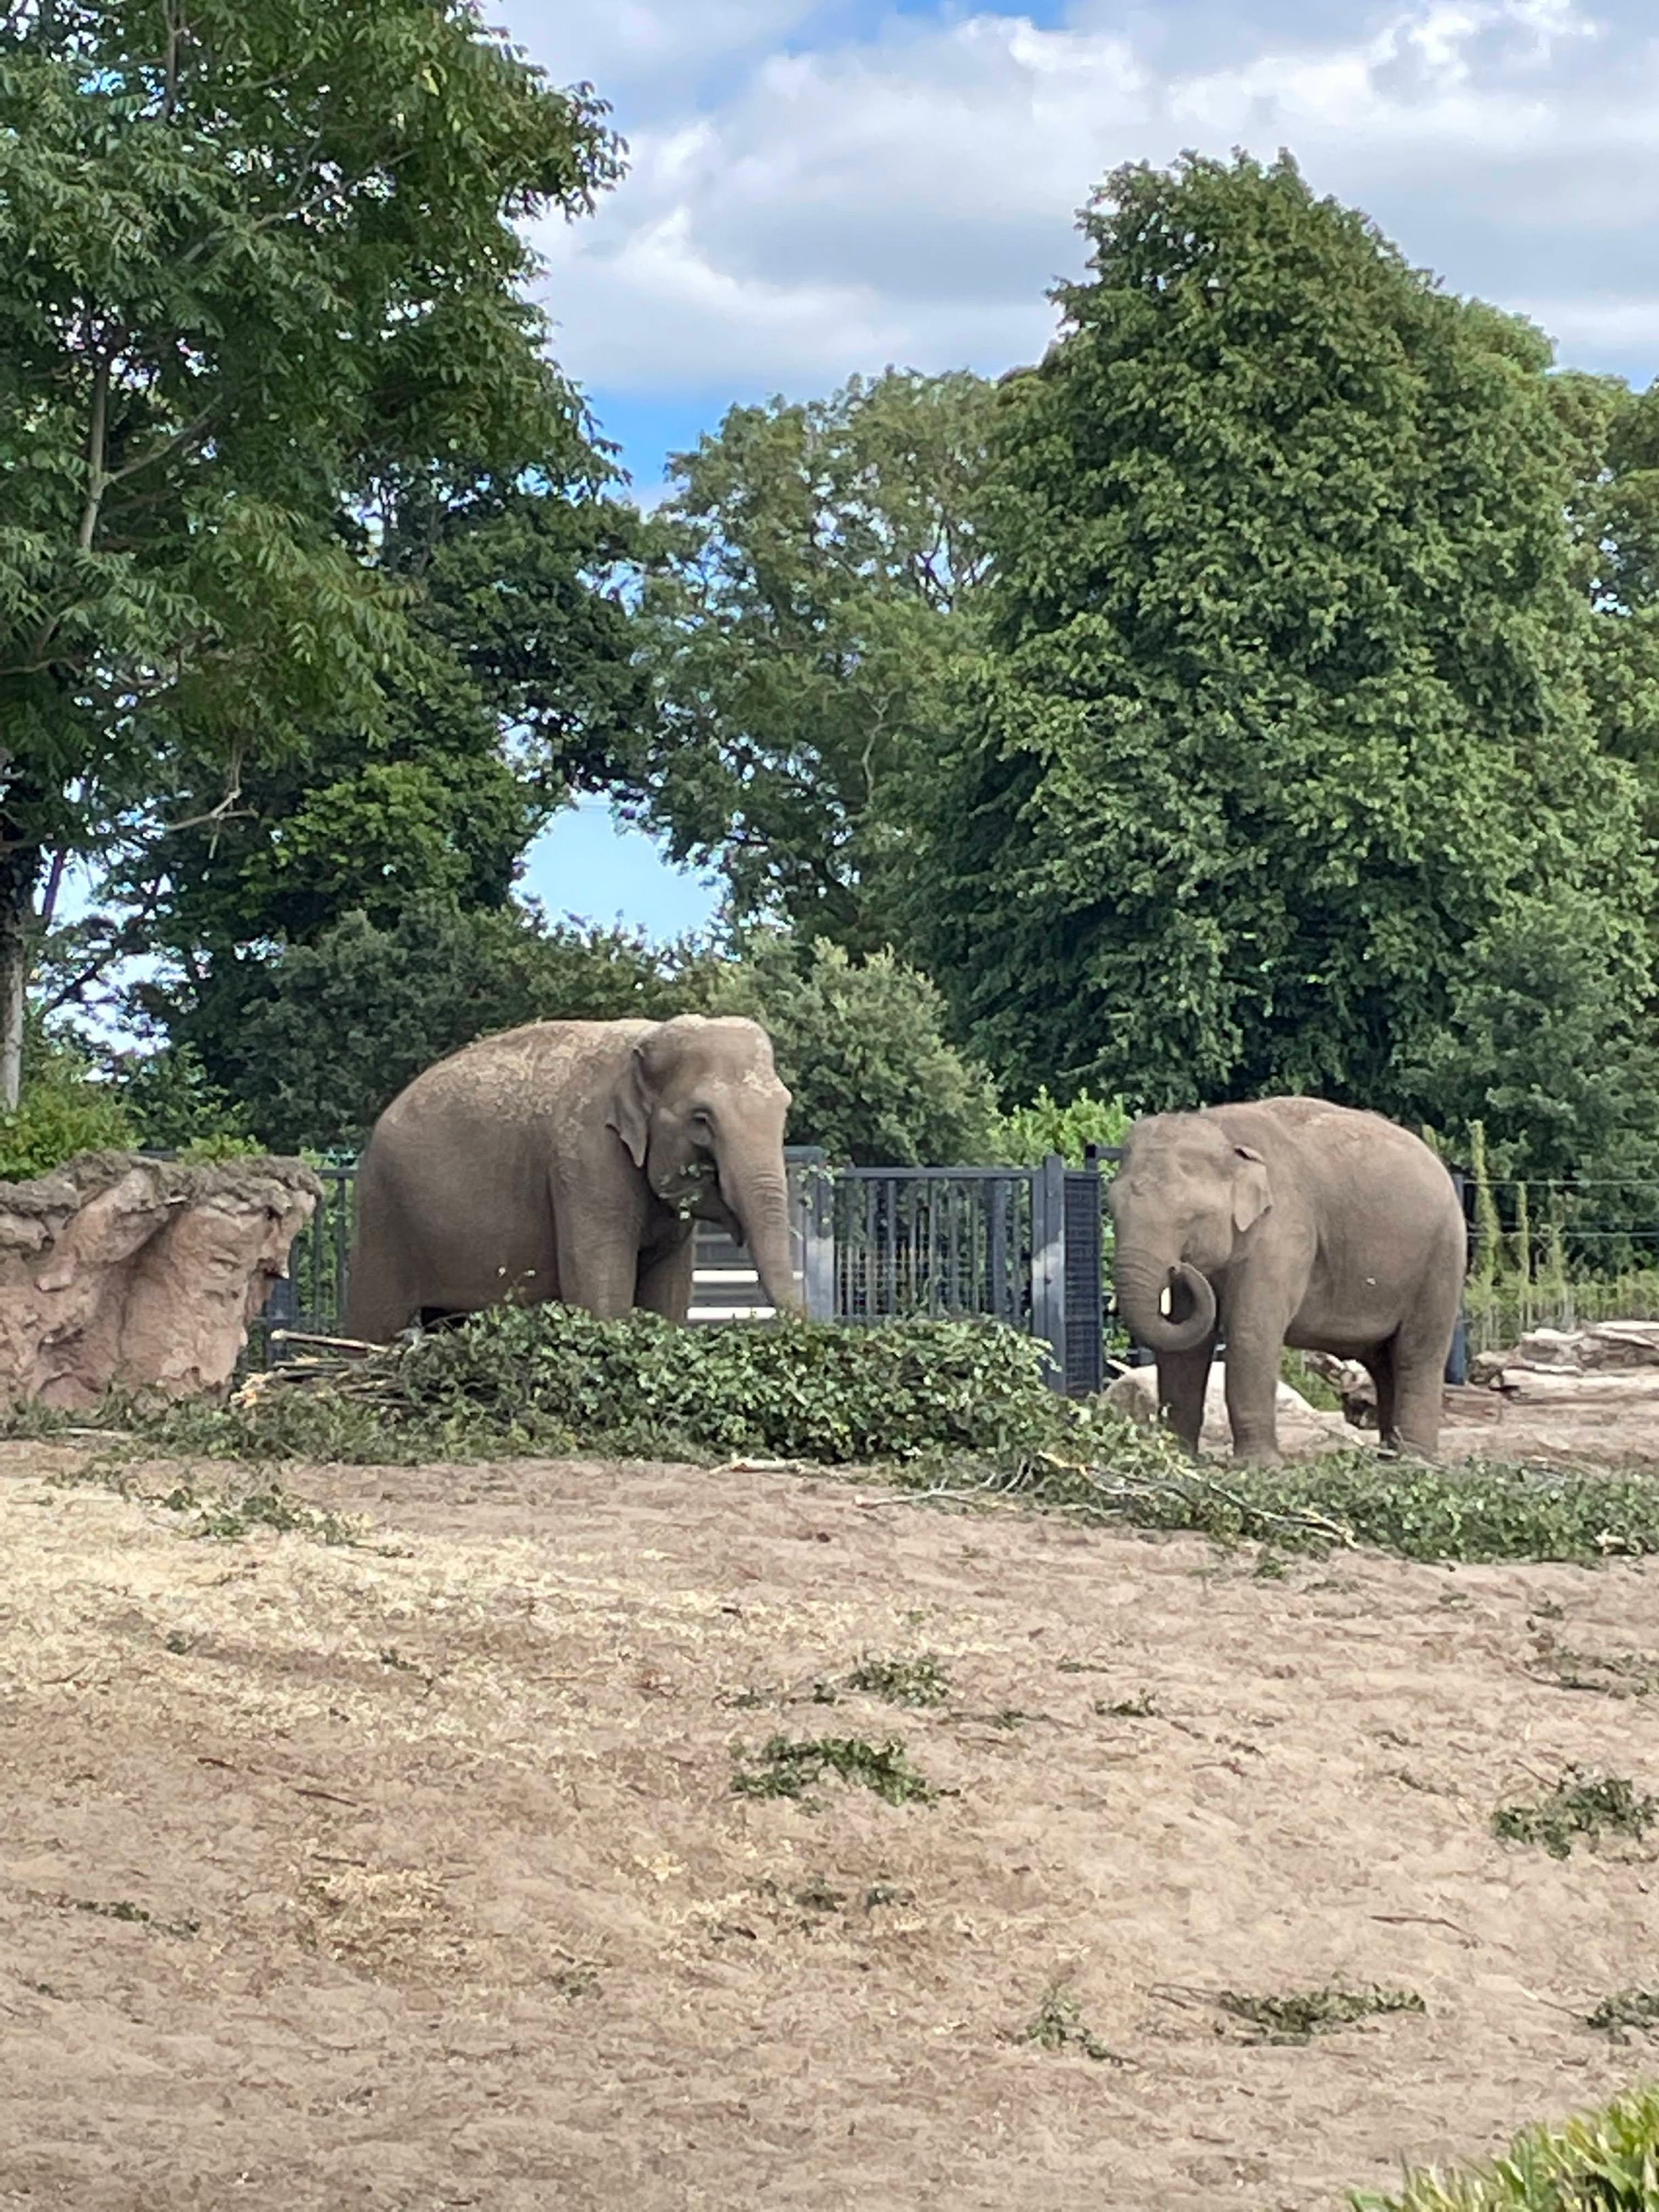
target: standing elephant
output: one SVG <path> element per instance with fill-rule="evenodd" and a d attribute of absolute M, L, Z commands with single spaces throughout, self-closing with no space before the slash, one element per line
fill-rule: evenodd
<path fill-rule="evenodd" d="M 1115 1231 L 1114 1278 L 1119 1310 L 1133 1336 L 1157 1353 L 1160 1407 L 1188 1449 L 1198 1448 L 1206 1381 L 1217 1341 L 1225 1340 L 1226 1400 L 1236 1456 L 1257 1461 L 1278 1457 L 1275 1407 L 1282 1345 L 1358 1358 L 1375 1379 L 1382 1439 L 1431 1456 L 1437 1444 L 1444 1368 L 1459 1310 L 1467 1253 L 1464 1217 L 1449 1176 L 1425 1144 L 1382 1117 L 1303 1097 L 1286 1097 L 1146 1118 L 1133 1127 L 1108 1197 Z"/>
<path fill-rule="evenodd" d="M 791 1096 L 775 1073 L 768 1036 L 750 1019 L 683 1015 L 666 1021 L 541 1022 L 483 1039 L 417 1076 L 380 1116 L 360 1167 L 346 1327 L 358 1339 L 386 1340 L 424 1310 L 471 1311 L 511 1298 L 562 1301 L 611 1318 L 638 1306 L 683 1322 L 691 1294 L 693 1218 L 717 1222 L 746 1243 L 772 1304 L 796 1309 L 782 1134 Z"/>

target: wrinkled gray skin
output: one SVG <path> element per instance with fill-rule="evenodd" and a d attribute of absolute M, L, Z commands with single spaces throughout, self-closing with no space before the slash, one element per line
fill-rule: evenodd
<path fill-rule="evenodd" d="M 1358 1359 L 1375 1379 L 1382 1440 L 1432 1456 L 1437 1444 L 1444 1366 L 1459 1308 L 1467 1254 L 1464 1218 L 1448 1172 L 1419 1139 L 1378 1116 L 1305 1098 L 1283 1098 L 1145 1119 L 1133 1126 L 1108 1196 L 1115 1231 L 1114 1278 L 1119 1310 L 1135 1340 L 1157 1352 L 1160 1409 L 1188 1449 L 1198 1449 L 1206 1383 L 1218 1340 L 1226 1342 L 1226 1399 L 1236 1457 L 1277 1459 L 1275 1402 L 1282 1345 Z"/>
<path fill-rule="evenodd" d="M 641 1307 L 683 1322 L 691 1291 L 693 1217 L 719 1223 L 748 1245 L 769 1301 L 779 1309 L 799 1307 L 791 1269 L 783 1134 L 790 1095 L 776 1075 L 766 1032 L 749 1019 L 679 1016 L 669 1021 L 547 1022 L 485 1038 L 422 1073 L 381 1114 L 360 1166 L 346 1330 L 362 1340 L 386 1341 L 423 1311 L 467 1312 L 507 1300 L 561 1300 L 609 1319 Z"/>

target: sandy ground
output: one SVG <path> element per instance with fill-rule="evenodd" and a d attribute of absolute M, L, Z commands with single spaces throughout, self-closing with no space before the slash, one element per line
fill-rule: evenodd
<path fill-rule="evenodd" d="M 1653 2046 L 1613 2046 L 1578 2016 L 1619 1986 L 1659 1984 L 1659 1838 L 1551 1857 L 1492 1838 L 1492 1809 L 1553 1783 L 1571 1761 L 1659 1790 L 1659 1698 L 1615 1699 L 1540 1680 L 1540 1638 L 1604 1655 L 1659 1648 L 1659 1569 L 1425 1569 L 1346 1553 L 1267 1578 L 1194 1539 L 1145 1540 L 1011 1515 L 963 1520 L 823 1478 L 598 1463 L 293 1472 L 294 1492 L 366 1516 L 358 1548 L 263 1531 L 228 1543 L 190 1539 L 188 1516 L 47 1479 L 76 1463 L 62 1448 L 1 1447 L 0 1948 L 0 2203 L 118 2212 L 776 2208 L 1302 2212 L 1393 2181 L 1399 2163 L 1486 2154 L 1527 2118 L 1560 2114 L 1659 2068 Z M 818 1808 L 732 1794 L 733 1746 L 780 1731 L 900 1740 L 938 1799 L 900 1807 L 831 1780 Z M 1336 1978 L 1415 1990 L 1427 2006 L 1297 2046 L 1254 2042 L 1212 2002 L 1219 1990 L 1279 1995 Z M 949 1673 L 948 1705 L 909 1711 L 834 1687 L 864 1655 L 927 1654 Z M 1056 1984 L 1112 2058 L 1018 2040 Z"/>

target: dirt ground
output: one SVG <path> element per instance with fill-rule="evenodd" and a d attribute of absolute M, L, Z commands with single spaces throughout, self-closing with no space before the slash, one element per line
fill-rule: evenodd
<path fill-rule="evenodd" d="M 825 1477 L 592 1463 L 292 1472 L 294 1493 L 365 1518 L 355 1548 L 261 1530 L 229 1542 L 191 1540 L 187 1514 L 48 1480 L 76 1464 L 64 1448 L 1 1447 L 0 1824 L 0 2203 L 106 2212 L 686 2212 L 698 2207 L 1313 2212 L 1419 2162 L 1490 2153 L 1518 2124 L 1601 2098 L 1659 2066 L 1652 2045 L 1613 2045 L 1580 2016 L 1618 1987 L 1659 1984 L 1659 1864 L 1653 1839 L 1553 1858 L 1489 1832 L 1495 1806 L 1540 1793 L 1572 1762 L 1659 1790 L 1659 1697 L 1616 1699 L 1540 1680 L 1540 1636 L 1593 1655 L 1659 1648 L 1656 1567 L 1425 1569 L 1349 1553 L 1267 1577 L 1194 1539 L 1142 1539 L 1012 1514 L 963 1519 Z M 900 1741 L 938 1797 L 901 1806 L 830 1778 L 811 1806 L 733 1794 L 734 1746 L 779 1732 Z M 1216 1994 L 1283 1995 L 1336 1978 L 1415 1990 L 1427 2009 L 1371 2020 L 1301 2046 L 1250 2041 Z M 910 1710 L 838 1686 L 862 1657 L 931 1655 L 950 1679 L 946 1705 Z M 1109 2057 L 1018 2039 L 1054 1989 Z"/>

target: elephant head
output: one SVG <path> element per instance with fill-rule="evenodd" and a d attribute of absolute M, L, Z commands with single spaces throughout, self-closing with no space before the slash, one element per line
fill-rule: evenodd
<path fill-rule="evenodd" d="M 1260 1154 L 1234 1141 L 1219 1124 L 1203 1113 L 1151 1116 L 1131 1129 L 1119 1172 L 1109 1187 L 1108 1200 L 1115 1227 L 1114 1281 L 1119 1310 L 1135 1339 L 1158 1353 L 1194 1349 L 1213 1334 L 1218 1312 L 1212 1278 L 1228 1266 L 1238 1244 L 1273 1202 L 1267 1166 Z"/>
<path fill-rule="evenodd" d="M 746 1018 L 684 1015 L 657 1024 L 634 1044 L 605 1118 L 656 1195 L 668 1204 L 726 1227 L 746 1245 L 774 1307 L 799 1310 L 792 1267 L 783 1132 L 792 1096 L 775 1073 L 769 1040 L 762 1027 Z"/>

